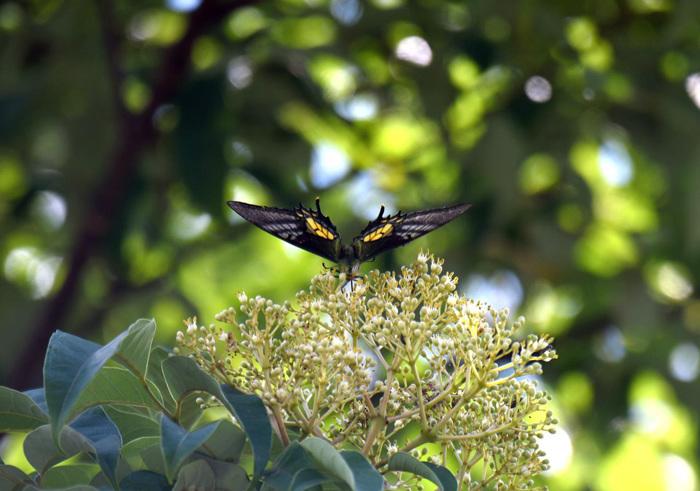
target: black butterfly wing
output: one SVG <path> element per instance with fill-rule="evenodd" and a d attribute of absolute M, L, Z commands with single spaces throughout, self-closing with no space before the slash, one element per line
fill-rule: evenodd
<path fill-rule="evenodd" d="M 254 205 L 236 201 L 227 201 L 228 206 L 246 220 L 278 238 L 305 250 L 335 262 L 339 259 L 341 249 L 340 236 L 331 220 L 321 213 L 318 199 L 316 203 L 317 210 L 313 210 L 299 206 L 293 209 L 286 209 Z"/>
<path fill-rule="evenodd" d="M 468 204 L 459 204 L 453 206 L 398 214 L 382 217 L 384 208 L 381 209 L 378 217 L 367 225 L 358 236 L 353 239 L 353 248 L 356 258 L 361 262 L 366 261 L 385 251 L 404 245 L 444 225 L 464 213 L 472 205 Z"/>

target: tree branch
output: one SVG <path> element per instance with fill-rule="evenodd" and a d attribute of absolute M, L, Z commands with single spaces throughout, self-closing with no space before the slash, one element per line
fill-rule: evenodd
<path fill-rule="evenodd" d="M 255 0 L 242 0 L 223 2 L 204 0 L 200 6 L 190 14 L 188 25 L 183 37 L 164 53 L 163 62 L 154 79 L 152 98 L 148 106 L 140 114 L 121 113 L 119 134 L 104 178 L 96 188 L 91 207 L 83 222 L 67 261 L 68 269 L 64 282 L 58 291 L 52 298 L 32 331 L 31 337 L 16 361 L 9 377 L 9 384 L 20 390 L 39 383 L 39 371 L 49 339 L 54 330 L 60 328 L 71 308 L 80 286 L 84 270 L 89 260 L 101 246 L 110 230 L 112 220 L 118 209 L 122 206 L 132 179 L 136 173 L 142 152 L 155 141 L 157 133 L 152 123 L 153 117 L 158 108 L 172 99 L 187 76 L 193 44 L 200 35 L 223 19 L 225 15 L 240 7 L 255 3 Z M 118 77 L 120 73 L 115 55 L 118 42 L 113 32 L 104 32 L 108 63 L 110 67 L 110 77 Z M 105 1 L 100 4 L 101 15 L 109 17 L 111 13 L 110 4 Z M 111 19 L 103 17 L 103 27 L 111 29 Z M 120 82 L 112 80 L 113 87 Z"/>

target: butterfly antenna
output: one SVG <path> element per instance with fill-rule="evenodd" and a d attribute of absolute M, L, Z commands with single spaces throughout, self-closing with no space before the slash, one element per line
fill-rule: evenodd
<path fill-rule="evenodd" d="M 317 212 L 318 210 L 319 215 L 323 215 L 322 214 L 320 206 L 320 197 L 317 196 L 315 200 L 316 206 Z"/>
<path fill-rule="evenodd" d="M 382 204 L 377 218 L 376 221 L 381 220 L 383 216 L 383 214 L 385 210 L 385 206 L 383 205 Z"/>

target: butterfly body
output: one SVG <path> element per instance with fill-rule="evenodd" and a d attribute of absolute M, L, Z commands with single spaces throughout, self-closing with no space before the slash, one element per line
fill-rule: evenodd
<path fill-rule="evenodd" d="M 317 197 L 315 210 L 301 206 L 290 209 L 261 206 L 235 201 L 227 202 L 228 206 L 245 219 L 267 232 L 291 244 L 339 264 L 342 270 L 352 273 L 357 271 L 361 263 L 370 260 L 384 252 L 403 245 L 447 223 L 465 212 L 471 205 L 461 204 L 440 208 L 384 216 L 383 205 L 377 218 L 369 223 L 349 244 L 343 244 L 340 235 L 331 220 L 321 212 L 319 199 Z"/>

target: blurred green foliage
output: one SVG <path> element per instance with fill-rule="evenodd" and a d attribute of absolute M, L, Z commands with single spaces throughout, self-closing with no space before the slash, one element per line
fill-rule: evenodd
<path fill-rule="evenodd" d="M 563 430 L 544 442 L 554 466 L 547 483 L 555 490 L 698 490 L 698 446 L 700 297 L 700 228 L 698 224 L 700 169 L 700 4 L 694 0 L 620 0 L 499 2 L 427 0 L 280 0 L 238 7 L 196 37 L 192 46 L 189 75 L 150 118 L 158 138 L 139 152 L 136 170 L 108 221 L 106 240 L 91 245 L 75 299 L 66 305 L 61 327 L 106 341 L 138 317 L 155 316 L 164 342 L 171 343 L 183 317 L 195 314 L 207 322 L 242 289 L 283 301 L 322 267 L 320 259 L 291 247 L 238 220 L 224 205 L 226 198 L 280 206 L 311 202 L 316 195 L 347 237 L 386 204 L 393 212 L 463 201 L 475 204 L 464 218 L 382 258 L 369 267 L 395 268 L 425 247 L 449 259 L 445 267 L 459 273 L 466 293 L 525 314 L 535 330 L 555 334 L 560 357 L 543 380 L 557 394 L 552 404 Z M 196 0 L 113 2 L 111 14 L 100 19 L 99 1 L 3 1 L 0 8 L 0 317 L 3 337 L 0 373 L 9 374 L 21 350 L 32 343 L 32 331 L 46 305 L 61 288 L 71 265 L 67 259 L 97 200 L 96 191 L 111 165 L 110 154 L 125 146 L 119 106 L 134 115 L 148 109 L 165 52 L 184 40 Z M 113 30 L 116 46 L 105 43 L 107 30 Z M 2 457 L 13 462 L 12 444 Z M 34 346 L 39 364 L 44 346 Z"/>

